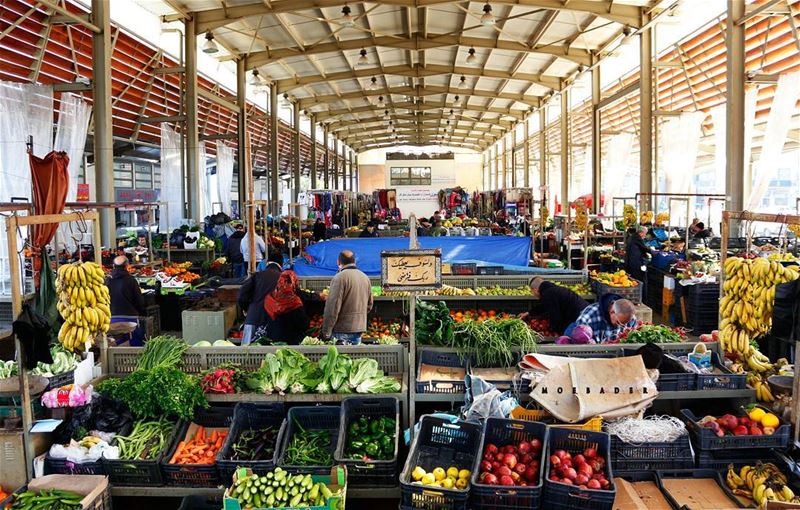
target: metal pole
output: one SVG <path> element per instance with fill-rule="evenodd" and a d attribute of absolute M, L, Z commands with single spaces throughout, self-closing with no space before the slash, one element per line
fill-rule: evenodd
<path fill-rule="evenodd" d="M 317 128 L 314 115 L 310 116 L 310 126 L 311 160 L 309 168 L 311 183 L 311 189 L 317 189 L 317 137 L 316 139 L 317 132 Z"/>
<path fill-rule="evenodd" d="M 360 179 L 360 172 L 358 162 L 358 154 L 354 154 L 355 176 L 354 180 L 355 186 L 355 191 L 358 192 L 360 188 L 359 177 Z"/>
<path fill-rule="evenodd" d="M 530 165 L 530 156 L 529 152 L 530 148 L 530 138 L 529 125 L 530 123 L 528 117 L 524 121 L 523 163 L 524 167 L 524 187 L 530 187 L 530 173 L 529 169 Z"/>
<path fill-rule="evenodd" d="M 342 163 L 341 161 L 342 168 L 341 172 L 342 190 L 348 191 L 348 162 L 347 147 L 343 141 L 342 146 Z"/>
<path fill-rule="evenodd" d="M 334 164 L 332 180 L 332 189 L 338 190 L 339 182 L 339 140 L 335 137 L 333 141 L 334 159 Z"/>
<path fill-rule="evenodd" d="M 569 200 L 568 196 L 569 186 L 569 156 L 570 152 L 569 131 L 569 90 L 564 90 L 561 95 L 560 136 L 560 151 L 561 183 L 562 213 L 569 208 Z"/>
<path fill-rule="evenodd" d="M 735 23 L 745 15 L 745 4 L 740 0 L 727 0 L 726 37 L 727 58 L 726 63 L 727 88 L 726 105 L 726 188 L 725 192 L 728 198 L 727 210 L 741 211 L 744 207 L 744 172 L 746 163 L 744 159 L 745 136 L 745 111 L 744 107 L 745 99 L 745 26 Z M 731 226 L 735 236 L 739 231 L 739 221 L 734 220 Z M 723 250 L 727 248 L 723 245 Z"/>
<path fill-rule="evenodd" d="M 516 145 L 516 126 L 511 131 L 511 146 L 510 150 L 511 152 L 511 187 L 517 187 L 517 176 L 516 178 L 517 170 Z"/>
<path fill-rule="evenodd" d="M 325 148 L 324 156 L 323 161 L 324 165 L 323 172 L 324 188 L 329 190 L 330 156 L 330 151 L 328 131 L 327 125 L 326 127 L 323 127 L 323 144 Z"/>
<path fill-rule="evenodd" d="M 353 191 L 357 191 L 355 183 L 355 177 L 354 152 L 351 150 L 349 154 L 350 164 L 350 189 Z"/>
<path fill-rule="evenodd" d="M 110 0 L 92 0 L 92 19 L 101 29 L 100 33 L 94 33 L 92 37 L 93 99 L 94 134 L 93 138 L 94 150 L 94 161 L 96 180 L 96 200 L 103 202 L 113 201 L 114 193 L 113 164 L 113 134 L 112 111 L 111 55 Z M 100 211 L 100 221 L 104 243 L 110 247 L 114 247 L 115 232 L 114 209 L 103 207 Z"/>
<path fill-rule="evenodd" d="M 276 82 L 270 86 L 270 97 L 269 120 L 270 135 L 269 144 L 269 175 L 271 192 L 270 196 L 271 202 L 270 208 L 274 220 L 280 214 L 279 207 L 279 195 L 278 174 L 279 170 L 278 127 L 278 95 L 279 93 Z"/>
<path fill-rule="evenodd" d="M 247 153 L 251 152 L 245 150 L 247 125 L 246 100 L 246 58 L 240 58 L 237 62 L 237 104 L 241 107 L 238 113 L 237 134 L 237 163 L 239 175 L 238 188 L 238 201 L 240 205 L 240 217 L 244 217 L 243 207 L 248 198 L 252 174 L 244 171 L 247 167 L 245 159 Z M 249 196 L 249 200 L 254 199 Z"/>
<path fill-rule="evenodd" d="M 653 86 L 652 45 L 652 33 L 650 29 L 644 29 L 640 35 L 640 86 L 639 90 L 640 96 L 640 193 L 653 193 Z M 640 210 L 644 211 L 652 209 L 652 199 L 646 195 L 644 200 L 639 204 Z"/>
<path fill-rule="evenodd" d="M 507 185 L 507 170 L 506 166 L 507 158 L 506 160 L 507 146 L 507 132 L 502 138 L 501 144 L 502 150 L 500 154 L 500 160 L 502 163 L 502 183 L 498 185 L 498 189 L 505 188 Z"/>
<path fill-rule="evenodd" d="M 193 20 L 185 20 L 185 68 L 186 90 L 185 98 L 186 106 L 185 110 L 186 118 L 186 161 L 187 179 L 186 183 L 187 189 L 186 197 L 189 205 L 189 217 L 199 223 L 200 219 L 199 154 L 198 109 L 197 50 L 196 28 Z"/>
<path fill-rule="evenodd" d="M 547 126 L 547 121 L 546 110 L 543 106 L 539 111 L 540 122 L 539 129 L 539 148 L 540 186 L 547 186 L 549 181 L 547 158 L 547 138 L 546 134 Z"/>
<path fill-rule="evenodd" d="M 298 100 L 293 105 L 293 126 L 295 130 L 292 139 L 293 142 L 292 159 L 293 179 L 292 202 L 296 204 L 299 202 L 300 180 L 301 171 L 300 156 L 300 143 L 301 139 L 300 124 L 300 105 Z M 295 216 L 299 218 L 299 206 L 297 206 L 295 212 Z"/>
<path fill-rule="evenodd" d="M 598 214 L 601 210 L 602 180 L 601 155 L 602 144 L 601 133 L 601 111 L 599 107 L 601 95 L 600 66 L 595 66 L 591 72 L 591 89 L 592 111 L 591 127 L 592 133 L 591 137 L 592 141 L 592 185 L 593 213 Z"/>

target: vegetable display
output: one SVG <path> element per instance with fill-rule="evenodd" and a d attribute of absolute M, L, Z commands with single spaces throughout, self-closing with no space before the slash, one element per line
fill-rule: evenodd
<path fill-rule="evenodd" d="M 232 447 L 232 454 L 230 460 L 239 461 L 258 461 L 271 460 L 274 456 L 277 444 L 278 434 L 278 429 L 274 427 L 268 427 L 259 429 L 248 429 L 241 432 Z"/>
<path fill-rule="evenodd" d="M 619 339 L 619 343 L 678 343 L 684 341 L 686 336 L 682 329 L 674 329 L 667 326 L 661 325 L 641 324 L 632 329 L 627 330 L 620 334 Z"/>
<path fill-rule="evenodd" d="M 79 510 L 83 507 L 81 503 L 84 496 L 69 491 L 55 490 L 31 491 L 29 490 L 15 496 L 13 503 L 8 507 L 12 510 Z"/>
<path fill-rule="evenodd" d="M 328 500 L 337 495 L 332 492 L 325 483 L 313 481 L 312 476 L 308 474 L 300 474 L 292 475 L 279 468 L 272 471 L 263 476 L 252 474 L 242 477 L 236 477 L 232 486 L 227 489 L 226 497 L 237 499 L 243 508 L 279 508 L 323 506 L 329 503 L 332 509 L 344 508 L 343 504 L 339 505 L 338 500 Z"/>
<path fill-rule="evenodd" d="M 187 343 L 181 339 L 167 335 L 160 336 L 151 338 L 145 345 L 144 349 L 137 361 L 137 370 L 148 370 L 163 367 L 177 367 L 182 366 L 183 362 L 182 356 L 189 347 Z"/>
<path fill-rule="evenodd" d="M 239 375 L 237 370 L 232 367 L 225 367 L 221 366 L 204 374 L 200 383 L 204 393 L 225 394 L 231 394 L 236 392 L 239 385 Z"/>
<path fill-rule="evenodd" d="M 127 436 L 119 436 L 115 437 L 115 443 L 119 448 L 121 460 L 154 460 L 167 448 L 175 428 L 175 424 L 170 422 L 164 418 L 154 421 L 139 421 L 135 423 L 132 432 Z"/>
<path fill-rule="evenodd" d="M 8 361 L 0 361 L 0 379 L 9 378 L 18 375 L 18 366 L 16 361 L 10 360 Z"/>
<path fill-rule="evenodd" d="M 326 429 L 314 430 L 305 430 L 299 423 L 295 422 L 297 429 L 294 433 L 291 441 L 286 450 L 284 460 L 287 465 L 298 466 L 333 466 L 333 456 L 331 452 L 332 442 L 332 436 L 335 432 Z"/>
<path fill-rule="evenodd" d="M 208 436 L 204 427 L 200 426 L 196 429 L 194 436 L 191 440 L 184 440 L 179 443 L 169 463 L 170 464 L 211 465 L 215 463 L 216 455 L 221 449 L 227 436 L 227 430 L 219 431 L 215 430 Z"/>
<path fill-rule="evenodd" d="M 537 485 L 541 466 L 542 442 L 538 437 L 528 441 L 522 441 L 518 443 L 499 446 L 491 443 L 485 445 L 482 459 L 479 465 L 479 482 L 488 485 L 521 486 Z"/>
<path fill-rule="evenodd" d="M 379 418 L 364 416 L 362 415 L 350 423 L 347 432 L 345 454 L 347 458 L 357 460 L 390 460 L 394 457 L 396 424 L 396 420 L 385 415 Z"/>

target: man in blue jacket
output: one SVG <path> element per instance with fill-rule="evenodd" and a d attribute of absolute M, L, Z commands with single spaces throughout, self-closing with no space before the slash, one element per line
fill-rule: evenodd
<path fill-rule="evenodd" d="M 587 306 L 573 323 L 568 327 L 564 333 L 567 337 L 571 335 L 576 326 L 581 325 L 589 326 L 593 332 L 594 342 L 599 343 L 604 343 L 615 340 L 627 328 L 636 326 L 635 308 L 632 302 L 616 294 L 604 294 L 597 302 Z"/>

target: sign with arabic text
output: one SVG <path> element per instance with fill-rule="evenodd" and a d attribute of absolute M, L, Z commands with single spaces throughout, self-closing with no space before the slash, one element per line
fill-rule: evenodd
<path fill-rule="evenodd" d="M 392 291 L 424 291 L 442 288 L 441 250 L 397 250 L 395 251 L 381 251 L 381 282 L 383 290 Z"/>

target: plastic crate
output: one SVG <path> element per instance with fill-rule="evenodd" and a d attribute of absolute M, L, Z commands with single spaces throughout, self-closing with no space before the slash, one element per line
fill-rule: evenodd
<path fill-rule="evenodd" d="M 286 470 L 319 475 L 329 474 L 333 464 L 325 466 L 299 466 L 288 464 L 285 458 L 286 450 L 291 443 L 293 437 L 299 426 L 306 430 L 328 430 L 331 436 L 331 443 L 330 452 L 332 457 L 336 449 L 339 434 L 341 414 L 339 406 L 319 406 L 315 407 L 295 407 L 289 410 L 287 417 L 287 422 L 279 445 L 278 460 L 277 464 Z"/>
<path fill-rule="evenodd" d="M 44 474 L 85 475 L 105 475 L 105 468 L 102 459 L 94 462 L 77 463 L 69 461 L 66 459 L 59 459 L 51 457 L 49 453 L 45 456 L 44 469 Z"/>
<path fill-rule="evenodd" d="M 311 474 L 313 482 L 321 482 L 326 484 L 331 491 L 335 494 L 327 500 L 323 506 L 281 507 L 284 510 L 343 510 L 345 506 L 348 476 L 345 466 L 334 466 L 324 475 Z M 223 510 L 267 510 L 269 509 L 243 508 L 238 499 L 229 497 L 226 490 L 223 500 Z M 247 472 L 248 475 L 252 473 Z"/>
<path fill-rule="evenodd" d="M 469 361 L 468 357 L 463 357 L 455 351 L 420 350 L 417 366 L 417 377 L 419 377 L 421 366 L 423 364 L 445 367 L 458 367 L 463 368 L 466 376 L 468 368 Z M 417 393 L 435 393 L 460 394 L 465 392 L 466 386 L 464 381 L 439 380 L 421 381 L 415 380 Z"/>
<path fill-rule="evenodd" d="M 470 505 L 473 510 L 506 510 L 529 509 L 534 510 L 540 508 L 541 498 L 542 493 L 544 456 L 548 437 L 548 428 L 544 423 L 494 418 L 488 418 L 485 424 L 480 444 L 472 471 L 470 494 Z M 529 441 L 535 438 L 541 440 L 542 446 L 539 459 L 540 464 L 537 484 L 523 487 L 491 486 L 479 482 L 479 468 L 485 444 L 492 443 L 499 447 L 511 444 L 517 444 L 522 441 Z"/>
<path fill-rule="evenodd" d="M 227 338 L 227 333 L 231 328 L 235 321 L 237 313 L 236 307 L 232 305 L 228 305 L 225 309 L 218 311 L 183 310 L 181 314 L 182 320 L 182 337 L 186 342 L 191 344 L 202 340 L 213 341 Z"/>
<path fill-rule="evenodd" d="M 162 451 L 155 459 L 141 460 L 114 460 L 104 459 L 105 470 L 111 484 L 121 486 L 159 486 L 163 485 L 163 481 L 162 472 L 160 464 L 165 453 Z"/>
<path fill-rule="evenodd" d="M 611 435 L 611 462 L 618 476 L 620 472 L 631 471 L 646 471 L 662 469 L 690 469 L 694 467 L 694 453 L 689 436 L 687 433 L 673 442 L 663 442 L 634 444 L 625 442 L 615 435 Z"/>
<path fill-rule="evenodd" d="M 756 436 L 744 435 L 740 436 L 726 435 L 720 438 L 710 429 L 702 427 L 698 424 L 699 419 L 688 409 L 682 409 L 681 412 L 693 438 L 697 450 L 747 449 L 752 448 L 784 448 L 789 444 L 790 436 L 790 425 L 781 420 L 781 423 L 774 434 Z"/>
<path fill-rule="evenodd" d="M 451 263 L 451 275 L 476 275 L 477 264 L 473 263 Z"/>
<path fill-rule="evenodd" d="M 662 488 L 662 492 L 667 499 L 674 508 L 689 508 L 686 505 L 680 506 L 663 486 L 663 480 L 671 478 L 682 478 L 711 479 L 716 481 L 720 488 L 731 500 L 731 508 L 745 508 L 730 491 L 721 477 L 719 472 L 713 470 L 701 469 L 695 469 L 693 470 L 673 470 L 657 471 L 658 481 Z"/>
<path fill-rule="evenodd" d="M 182 499 L 181 505 L 178 510 L 220 510 L 223 506 L 223 500 L 219 498 L 202 496 L 198 496 L 187 496 Z"/>
<path fill-rule="evenodd" d="M 404 468 L 400 476 L 401 492 L 401 505 L 423 510 L 466 510 L 469 497 L 469 490 L 449 489 L 412 484 L 411 474 L 414 467 L 419 466 L 428 471 L 440 466 L 446 469 L 451 465 L 461 469 L 473 469 L 482 428 L 478 424 L 460 421 L 451 422 L 447 419 L 426 415 L 419 419 L 419 432 L 415 434 Z"/>
<path fill-rule="evenodd" d="M 542 505 L 549 510 L 610 510 L 613 506 L 616 494 L 616 487 L 613 482 L 613 474 L 609 455 L 611 443 L 609 434 L 602 432 L 581 431 L 556 427 L 552 427 L 549 432 L 548 444 L 544 476 L 544 493 Z M 595 448 L 598 455 L 607 458 L 606 467 L 610 490 L 581 489 L 575 486 L 552 481 L 547 478 L 550 468 L 549 453 L 557 449 L 562 449 L 572 453 L 581 452 L 590 447 Z"/>
<path fill-rule="evenodd" d="M 194 424 L 208 428 L 229 428 L 233 418 L 233 407 L 213 407 L 197 414 L 191 422 L 183 422 L 179 427 L 170 447 L 162 458 L 161 465 L 164 484 L 170 486 L 193 487 L 216 487 L 220 481 L 216 463 L 210 465 L 168 464 L 174 454 L 180 442 L 184 440 Z"/>
<path fill-rule="evenodd" d="M 511 418 L 516 420 L 536 422 L 545 422 L 548 420 L 555 420 L 550 413 L 541 409 L 527 409 L 519 406 L 511 411 Z M 566 428 L 598 432 L 602 431 L 603 422 L 602 417 L 596 416 L 583 423 L 573 424 L 551 423 L 545 423 L 549 427 L 553 427 Z"/>
<path fill-rule="evenodd" d="M 284 403 L 261 403 L 257 404 L 242 402 L 235 405 L 232 424 L 228 436 L 224 442 L 222 450 L 218 453 L 216 462 L 220 480 L 223 485 L 228 485 L 237 467 L 244 467 L 249 468 L 258 475 L 264 475 L 275 467 L 277 460 L 277 456 L 282 434 L 286 426 Z M 272 459 L 259 461 L 229 460 L 232 455 L 232 449 L 242 431 L 273 427 L 277 430 L 275 449 Z"/>
<path fill-rule="evenodd" d="M 490 275 L 492 276 L 503 275 L 503 270 L 504 270 L 503 266 L 477 266 L 475 274 L 480 275 Z"/>
<path fill-rule="evenodd" d="M 369 487 L 382 486 L 397 486 L 397 477 L 400 425 L 400 404 L 398 399 L 394 397 L 349 397 L 342 400 L 339 436 L 337 442 L 337 446 L 334 456 L 334 461 L 347 467 L 349 485 Z M 347 442 L 349 428 L 351 421 L 363 415 L 373 419 L 388 416 L 395 420 L 394 452 L 392 458 L 387 460 L 353 460 L 345 457 L 345 449 Z"/>
<path fill-rule="evenodd" d="M 714 450 L 700 451 L 698 454 L 696 467 L 699 469 L 708 469 L 722 471 L 727 469 L 730 464 L 737 468 L 746 465 L 754 465 L 757 461 L 774 462 L 774 454 L 772 449 L 752 449 L 746 450 L 734 449 L 732 450 Z"/>
<path fill-rule="evenodd" d="M 659 392 L 666 391 L 693 391 L 697 389 L 697 380 L 696 373 L 688 373 L 666 374 L 659 374 L 659 378 L 656 382 L 656 387 Z"/>
<path fill-rule="evenodd" d="M 48 384 L 45 391 L 52 389 L 56 389 L 66 385 L 74 384 L 74 370 L 59 374 L 52 377 L 48 378 Z"/>
<path fill-rule="evenodd" d="M 719 374 L 711 374 L 707 375 L 701 374 L 697 374 L 697 390 L 720 389 L 728 389 L 733 390 L 746 388 L 746 374 L 734 374 L 724 366 L 716 352 L 712 352 L 712 366 L 718 371 L 723 372 Z"/>
<path fill-rule="evenodd" d="M 637 304 L 642 302 L 642 293 L 643 283 L 632 278 L 630 279 L 639 283 L 634 287 L 617 287 L 606 284 L 594 279 L 591 280 L 592 287 L 598 301 L 604 294 L 616 294 Z"/>

